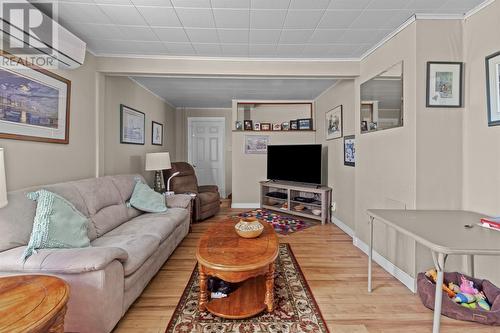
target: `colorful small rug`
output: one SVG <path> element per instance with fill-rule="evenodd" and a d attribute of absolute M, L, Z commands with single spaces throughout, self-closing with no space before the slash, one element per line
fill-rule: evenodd
<path fill-rule="evenodd" d="M 255 217 L 260 220 L 266 222 L 271 223 L 277 233 L 285 235 L 300 231 L 315 225 L 315 223 L 307 221 L 291 216 L 281 215 L 275 212 L 269 210 L 263 209 L 257 209 L 250 211 L 241 213 L 235 216 L 238 217 Z"/>
<path fill-rule="evenodd" d="M 208 312 L 198 312 L 198 297 L 199 291 L 197 266 L 195 268 L 179 302 L 166 329 L 166 333 L 182 332 L 239 333 L 260 333 L 269 332 L 292 333 L 328 333 L 329 331 L 305 278 L 288 244 L 280 244 L 279 253 L 276 263 L 276 270 L 274 294 L 275 298 L 275 310 L 271 313 L 264 312 L 254 317 L 241 320 L 233 320 L 217 317 Z"/>

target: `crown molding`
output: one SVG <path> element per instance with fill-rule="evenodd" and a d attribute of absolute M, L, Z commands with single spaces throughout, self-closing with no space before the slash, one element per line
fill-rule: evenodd
<path fill-rule="evenodd" d="M 485 1 L 474 8 L 470 10 L 464 14 L 463 18 L 466 19 L 480 11 L 490 5 L 496 1 L 494 0 L 487 0 Z"/>

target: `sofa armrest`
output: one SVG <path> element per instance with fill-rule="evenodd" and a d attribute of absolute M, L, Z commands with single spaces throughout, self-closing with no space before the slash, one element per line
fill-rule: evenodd
<path fill-rule="evenodd" d="M 206 192 L 218 192 L 218 186 L 216 185 L 203 185 L 198 187 L 198 191 L 201 193 Z"/>
<path fill-rule="evenodd" d="M 24 264 L 22 260 L 22 253 L 26 247 L 22 246 L 6 251 L 0 253 L 0 271 L 32 272 L 73 274 L 85 272 L 96 271 L 103 269 L 113 261 L 116 260 L 123 262 L 128 259 L 128 255 L 126 251 L 117 247 L 95 247 L 62 249 L 41 249 L 28 258 Z"/>
<path fill-rule="evenodd" d="M 174 194 L 176 195 L 171 195 L 166 197 L 166 203 L 168 208 L 180 208 L 189 209 L 192 197 L 190 195 L 184 194 Z"/>

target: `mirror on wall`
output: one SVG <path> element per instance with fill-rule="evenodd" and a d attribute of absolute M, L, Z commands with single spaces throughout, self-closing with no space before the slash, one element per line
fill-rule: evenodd
<path fill-rule="evenodd" d="M 361 111 L 360 121 L 361 133 L 365 133 L 383 130 L 391 128 L 403 126 L 403 63 L 400 62 L 373 78 L 363 83 L 360 88 Z"/>

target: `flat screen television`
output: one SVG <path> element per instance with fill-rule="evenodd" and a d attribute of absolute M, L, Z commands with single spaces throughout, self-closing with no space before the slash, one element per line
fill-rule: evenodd
<path fill-rule="evenodd" d="M 319 144 L 306 144 L 304 145 L 269 145 L 267 155 L 267 177 L 269 180 L 284 181 L 288 181 L 321 185 L 321 179 L 322 146 Z"/>

